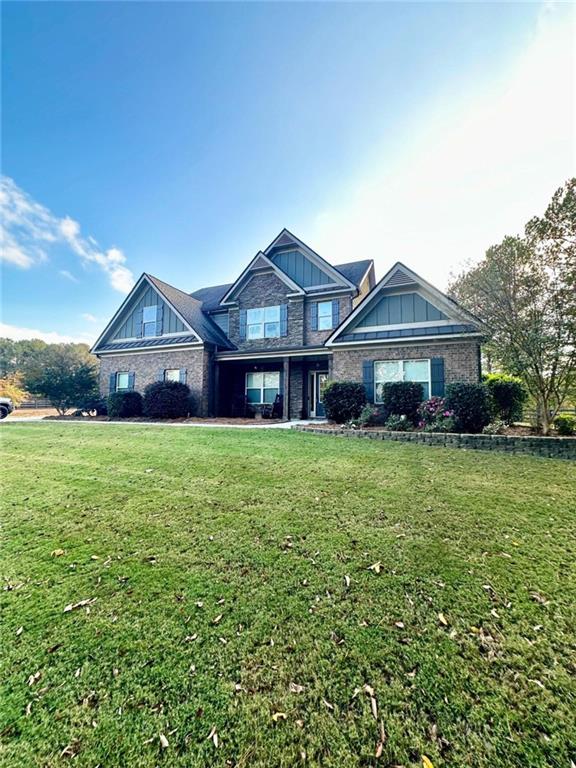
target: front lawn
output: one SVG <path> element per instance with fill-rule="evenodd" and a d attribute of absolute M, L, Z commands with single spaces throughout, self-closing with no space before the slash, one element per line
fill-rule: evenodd
<path fill-rule="evenodd" d="M 1 621 L 0 764 L 4 766 L 157 766 L 275 768 L 279 766 L 422 766 L 424 755 L 436 766 L 498 768 L 548 766 L 567 768 L 576 760 L 576 471 L 570 462 L 401 444 L 345 440 L 282 431 L 50 424 L 2 424 L 2 617 Z"/>

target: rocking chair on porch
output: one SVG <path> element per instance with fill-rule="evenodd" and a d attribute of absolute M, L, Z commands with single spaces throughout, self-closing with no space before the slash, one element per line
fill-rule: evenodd
<path fill-rule="evenodd" d="M 267 404 L 263 406 L 261 413 L 263 418 L 276 419 L 281 419 L 283 416 L 283 395 L 281 394 L 276 395 L 276 396 L 273 404 Z"/>

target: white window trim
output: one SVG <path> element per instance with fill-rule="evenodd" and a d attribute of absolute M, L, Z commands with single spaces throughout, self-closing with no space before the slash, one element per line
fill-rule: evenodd
<path fill-rule="evenodd" d="M 130 371 L 117 371 L 116 373 L 115 388 L 115 392 L 124 392 L 129 391 L 130 375 Z M 127 386 L 120 388 L 119 385 L 119 378 L 122 374 L 128 377 Z"/>
<path fill-rule="evenodd" d="M 273 371 L 247 371 L 245 375 L 245 394 L 246 400 L 248 395 L 248 389 L 260 389 L 260 401 L 248 403 L 248 405 L 269 405 L 273 404 L 264 402 L 264 391 L 267 389 L 277 389 L 278 394 L 280 394 L 280 378 L 281 372 L 272 370 Z M 253 374 L 262 374 L 262 387 L 248 387 L 248 376 Z M 276 374 L 278 377 L 278 387 L 264 387 L 265 374 Z"/>
<path fill-rule="evenodd" d="M 383 402 L 377 400 L 377 395 L 376 388 L 377 384 L 375 370 L 375 365 L 378 363 L 402 363 L 402 372 L 404 377 L 404 363 L 408 362 L 412 363 L 421 362 L 426 362 L 428 365 L 428 378 L 427 382 L 428 386 L 428 394 L 431 398 L 431 358 L 417 358 L 413 359 L 409 358 L 404 358 L 400 359 L 376 360 L 373 361 L 373 373 L 374 377 L 373 390 L 373 402 L 377 404 Z M 402 381 L 407 381 L 403 377 Z M 416 382 L 420 384 L 424 382 Z"/>
<path fill-rule="evenodd" d="M 281 336 L 281 313 L 282 315 L 281 305 L 269 305 L 262 307 L 252 307 L 246 310 L 246 341 L 254 341 L 263 339 L 280 338 Z M 258 323 L 248 323 L 248 312 L 256 310 L 260 310 L 264 313 L 262 322 Z M 267 309 L 278 309 L 278 320 L 270 321 L 266 321 L 265 314 Z M 249 331 L 249 327 L 260 326 L 262 327 L 262 335 L 251 337 Z M 274 324 L 278 326 L 278 333 L 273 335 L 266 335 L 266 325 L 270 325 Z"/>
<path fill-rule="evenodd" d="M 333 330 L 334 327 L 333 322 L 333 300 L 327 299 L 328 300 L 318 301 L 316 309 L 317 315 L 317 330 L 322 331 Z M 329 327 L 323 328 L 320 327 L 320 304 L 325 304 L 330 306 L 330 313 L 321 316 L 329 319 L 330 324 Z"/>

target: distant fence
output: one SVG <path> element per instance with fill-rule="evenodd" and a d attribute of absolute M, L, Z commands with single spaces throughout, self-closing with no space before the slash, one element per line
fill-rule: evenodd
<path fill-rule="evenodd" d="M 49 408 L 53 407 L 51 403 L 48 399 L 44 398 L 39 398 L 29 397 L 18 406 L 19 409 L 30 409 Z"/>

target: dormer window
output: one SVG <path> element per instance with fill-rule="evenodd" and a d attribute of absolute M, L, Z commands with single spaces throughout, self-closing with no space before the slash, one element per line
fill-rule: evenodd
<path fill-rule="evenodd" d="M 143 337 L 153 337 L 157 335 L 157 307 L 155 304 L 154 306 L 143 307 Z"/>
<path fill-rule="evenodd" d="M 247 340 L 253 340 L 280 337 L 280 305 L 260 308 L 248 309 L 246 317 L 247 329 Z"/>

